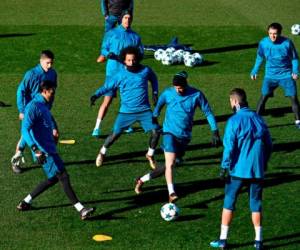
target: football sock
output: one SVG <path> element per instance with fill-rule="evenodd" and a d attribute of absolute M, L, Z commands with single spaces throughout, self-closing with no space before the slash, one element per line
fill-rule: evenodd
<path fill-rule="evenodd" d="M 263 237 L 262 239 L 262 226 L 253 227 L 255 228 L 255 240 L 258 241 L 262 241 Z"/>
<path fill-rule="evenodd" d="M 100 125 L 102 120 L 98 118 L 97 117 L 95 128 L 93 129 L 99 129 Z"/>
<path fill-rule="evenodd" d="M 171 184 L 167 184 L 169 195 L 173 193 L 175 193 L 174 188 L 174 186 L 172 182 Z"/>
<path fill-rule="evenodd" d="M 221 225 L 221 227 L 220 240 L 227 240 L 228 230 L 229 232 L 229 226 L 223 225 Z"/>
<path fill-rule="evenodd" d="M 24 201 L 29 204 L 32 202 L 32 198 L 30 194 L 29 194 L 25 197 Z"/>
<path fill-rule="evenodd" d="M 147 174 L 140 178 L 140 179 L 143 183 L 149 181 L 151 177 L 150 178 L 150 173 Z"/>
<path fill-rule="evenodd" d="M 153 149 L 149 147 L 148 150 L 147 155 L 152 156 L 154 155 L 155 149 Z"/>
<path fill-rule="evenodd" d="M 105 155 L 107 151 L 107 148 L 104 146 L 103 145 L 100 151 L 101 154 Z"/>
<path fill-rule="evenodd" d="M 85 207 L 79 202 L 77 202 L 74 206 L 77 211 L 79 212 Z"/>

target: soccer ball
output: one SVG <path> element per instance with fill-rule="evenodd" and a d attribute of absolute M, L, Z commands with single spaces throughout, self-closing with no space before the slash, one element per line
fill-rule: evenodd
<path fill-rule="evenodd" d="M 178 217 L 179 213 L 179 208 L 173 203 L 167 203 L 163 205 L 160 210 L 161 217 L 166 221 L 170 221 L 174 220 Z"/>
<path fill-rule="evenodd" d="M 294 35 L 299 35 L 300 33 L 300 24 L 296 24 L 292 25 L 291 29 L 291 33 Z"/>
<path fill-rule="evenodd" d="M 161 61 L 163 65 L 172 65 L 174 61 L 174 59 L 171 53 L 167 53 L 167 51 L 163 56 Z"/>
<path fill-rule="evenodd" d="M 185 66 L 190 67 L 194 67 L 196 64 L 196 60 L 193 55 L 189 55 L 184 58 L 184 62 Z"/>
<path fill-rule="evenodd" d="M 176 60 L 176 62 L 180 64 L 181 63 L 183 62 L 183 57 L 184 51 L 180 49 L 175 51 L 174 50 L 173 56 Z"/>
<path fill-rule="evenodd" d="M 171 53 L 175 52 L 175 48 L 174 47 L 170 47 L 168 48 L 164 51 Z"/>
<path fill-rule="evenodd" d="M 163 49 L 160 49 L 156 50 L 154 54 L 154 58 L 159 61 L 163 59 L 162 58 L 164 54 L 164 50 Z"/>
<path fill-rule="evenodd" d="M 199 53 L 194 53 L 193 56 L 195 60 L 197 65 L 199 65 L 203 62 L 203 58 L 201 54 Z"/>

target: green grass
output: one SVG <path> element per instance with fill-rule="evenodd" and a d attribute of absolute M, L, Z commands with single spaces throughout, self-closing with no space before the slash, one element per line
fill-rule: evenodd
<path fill-rule="evenodd" d="M 208 244 L 219 235 L 220 215 L 224 191 L 222 184 L 217 178 L 222 150 L 206 147 L 210 140 L 209 125 L 194 126 L 192 141 L 185 157 L 185 165 L 176 170 L 176 187 L 181 198 L 178 204 L 182 211 L 178 221 L 167 223 L 160 218 L 159 209 L 167 201 L 167 190 L 163 179 L 154 180 L 145 186 L 145 192 L 138 198 L 133 191 L 133 178 L 149 171 L 144 155 L 149 137 L 142 132 L 122 136 L 110 149 L 108 158 L 103 167 L 98 170 L 94 165 L 96 154 L 103 141 L 91 138 L 90 134 L 95 122 L 97 107 L 89 108 L 89 97 L 104 80 L 104 65 L 95 64 L 103 29 L 103 19 L 100 15 L 98 1 L 27 1 L 2 0 L 0 4 L 0 100 L 12 106 L 0 109 L 0 163 L 1 167 L 0 249 L 209 249 Z M 181 65 L 166 67 L 148 57 L 143 62 L 151 66 L 158 75 L 161 90 L 170 85 L 173 74 L 183 69 L 188 70 L 190 83 L 204 91 L 217 117 L 231 113 L 227 95 L 232 87 L 246 88 L 251 108 L 255 106 L 260 94 L 262 72 L 258 82 L 251 82 L 248 76 L 255 59 L 256 45 L 265 34 L 265 25 L 277 20 L 284 25 L 284 33 L 291 38 L 300 51 L 300 38 L 289 36 L 289 27 L 296 22 L 298 1 L 226 1 L 175 1 L 141 0 L 136 2 L 134 29 L 142 35 L 143 44 L 166 43 L 176 34 L 182 43 L 193 43 L 193 48 L 201 52 L 209 65 L 188 69 Z M 59 75 L 59 86 L 53 111 L 60 128 L 62 138 L 74 138 L 77 142 L 74 146 L 59 145 L 59 151 L 66 164 L 73 185 L 80 199 L 88 206 L 98 207 L 93 221 L 81 222 L 77 213 L 71 206 L 58 185 L 36 199 L 34 205 L 39 209 L 21 214 L 15 208 L 17 204 L 44 176 L 40 168 L 29 166 L 23 175 L 14 175 L 10 169 L 10 162 L 19 134 L 19 126 L 15 95 L 18 84 L 26 70 L 38 63 L 39 50 L 51 48 L 56 54 L 55 67 Z M 299 249 L 300 243 L 299 182 L 300 178 L 299 133 L 294 127 L 292 112 L 279 117 L 265 116 L 276 146 L 269 167 L 264 194 L 264 236 L 266 244 L 271 249 Z M 239 198 L 237 211 L 230 232 L 230 242 L 234 249 L 252 249 L 253 230 L 250 221 L 247 197 L 245 191 Z M 114 102 L 103 124 L 103 134 L 109 134 L 118 110 L 118 100 Z M 266 106 L 271 109 L 290 106 L 289 101 L 283 97 L 283 92 L 278 90 L 275 97 Z M 107 234 L 113 237 L 112 242 L 96 243 L 91 239 L 94 234 Z M 204 120 L 203 114 L 197 112 L 195 121 Z M 221 135 L 224 129 L 225 119 L 219 123 Z M 30 164 L 30 155 L 28 151 L 25 157 Z M 163 162 L 163 155 L 159 153 L 158 160 Z"/>

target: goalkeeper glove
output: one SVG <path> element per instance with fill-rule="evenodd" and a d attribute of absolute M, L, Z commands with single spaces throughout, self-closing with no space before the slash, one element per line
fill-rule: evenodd
<path fill-rule="evenodd" d="M 219 147 L 221 144 L 221 140 L 219 135 L 219 131 L 218 130 L 214 130 L 213 132 L 212 130 L 212 140 L 211 142 L 214 147 Z"/>
<path fill-rule="evenodd" d="M 33 151 L 37 160 L 38 164 L 39 164 L 43 165 L 46 161 L 46 156 L 44 152 L 40 151 L 36 145 L 34 144 L 31 148 Z"/>

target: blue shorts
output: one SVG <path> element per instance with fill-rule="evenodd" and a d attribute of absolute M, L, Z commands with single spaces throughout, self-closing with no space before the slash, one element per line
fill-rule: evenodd
<path fill-rule="evenodd" d="M 146 111 L 137 113 L 119 113 L 114 124 L 113 131 L 114 134 L 118 134 L 122 132 L 122 131 L 126 129 L 134 123 L 138 121 L 146 133 L 147 132 L 151 130 L 155 130 L 160 128 L 159 127 L 158 125 L 153 123 L 152 118 L 152 112 L 150 110 Z"/>
<path fill-rule="evenodd" d="M 240 191 L 243 186 L 247 186 L 248 188 L 249 201 L 250 209 L 253 212 L 261 212 L 262 208 L 262 196 L 263 184 L 262 179 L 240 179 L 232 177 L 230 177 L 227 181 L 225 187 L 225 195 L 223 208 L 234 211 L 237 198 L 238 195 Z"/>
<path fill-rule="evenodd" d="M 261 91 L 262 91 L 262 95 L 266 96 L 267 95 L 273 95 L 273 91 L 279 86 L 284 89 L 285 96 L 289 97 L 292 96 L 296 96 L 297 94 L 296 82 L 290 77 L 291 78 L 280 79 L 276 79 L 264 78 L 264 79 Z"/>
<path fill-rule="evenodd" d="M 185 139 L 179 138 L 170 133 L 166 133 L 164 134 L 163 135 L 163 142 L 161 146 L 164 151 L 165 152 L 178 153 L 176 154 L 180 153 L 180 155 L 184 155 L 184 153 L 188 144 L 190 141 L 190 139 L 183 138 Z"/>
<path fill-rule="evenodd" d="M 48 179 L 50 179 L 57 175 L 59 173 L 63 172 L 65 168 L 64 169 L 64 164 L 62 160 L 59 156 L 58 154 L 52 154 L 47 156 L 46 161 L 43 165 L 43 169 Z"/>

